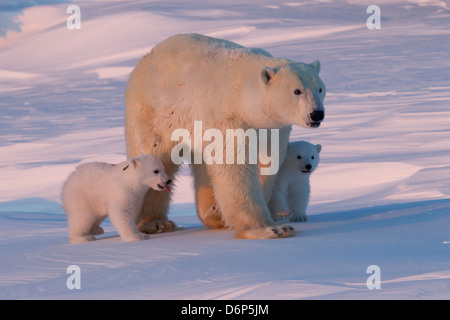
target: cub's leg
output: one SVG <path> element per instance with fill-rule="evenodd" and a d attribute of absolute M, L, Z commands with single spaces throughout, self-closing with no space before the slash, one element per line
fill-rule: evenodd
<path fill-rule="evenodd" d="M 139 231 L 134 218 L 135 214 L 122 206 L 111 203 L 109 211 L 109 217 L 112 224 L 115 228 L 123 241 L 136 241 L 148 239 L 148 235 Z"/>
<path fill-rule="evenodd" d="M 79 204 L 76 209 L 69 205 L 65 209 L 67 213 L 68 221 L 68 229 L 69 241 L 72 243 L 80 243 L 97 240 L 96 239 L 92 231 L 93 226 L 96 224 L 97 220 L 95 216 L 90 212 L 89 208 L 81 204 Z"/>
<path fill-rule="evenodd" d="M 292 196 L 290 200 L 290 207 L 293 215 L 289 217 L 289 221 L 294 222 L 300 222 L 308 220 L 307 216 L 306 211 L 309 201 L 309 188 L 302 188 L 293 193 L 292 191 Z"/>

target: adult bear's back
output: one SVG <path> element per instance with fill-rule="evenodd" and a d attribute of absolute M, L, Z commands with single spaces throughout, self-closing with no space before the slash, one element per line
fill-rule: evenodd
<path fill-rule="evenodd" d="M 239 103 L 242 85 L 248 75 L 253 76 L 259 74 L 258 70 L 265 66 L 272 66 L 279 63 L 279 59 L 274 59 L 266 50 L 254 48 L 248 48 L 229 41 L 196 34 L 181 34 L 170 37 L 153 48 L 149 54 L 143 57 L 136 67 L 129 82 L 140 82 L 134 88 L 139 87 L 143 89 L 142 97 L 151 105 L 161 108 L 175 106 L 179 109 L 183 109 L 187 112 L 191 111 L 191 104 L 205 104 L 202 106 L 196 105 L 196 110 L 214 107 L 215 112 L 220 110 L 223 105 L 228 107 Z"/>

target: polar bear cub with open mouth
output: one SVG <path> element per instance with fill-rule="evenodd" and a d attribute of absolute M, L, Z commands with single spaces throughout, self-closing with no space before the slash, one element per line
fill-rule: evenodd
<path fill-rule="evenodd" d="M 116 164 L 100 162 L 93 162 L 82 164 L 67 178 L 62 190 L 62 203 L 68 219 L 68 231 L 70 243 L 78 243 L 96 240 L 95 235 L 103 234 L 103 229 L 99 226 L 105 218 L 109 216 L 111 222 L 118 232 L 123 241 L 135 241 L 147 239 L 148 235 L 140 232 L 136 224 L 136 219 L 142 204 L 145 195 L 149 189 L 170 191 L 171 181 L 166 174 L 162 162 L 157 158 L 148 154 L 143 154 L 132 158 L 127 161 Z"/>

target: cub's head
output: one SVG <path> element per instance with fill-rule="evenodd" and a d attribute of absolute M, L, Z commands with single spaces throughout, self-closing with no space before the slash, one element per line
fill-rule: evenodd
<path fill-rule="evenodd" d="M 268 111 L 272 117 L 284 125 L 296 125 L 309 128 L 315 128 L 319 127 L 325 116 L 325 111 L 323 103 L 326 93 L 326 88 L 319 76 L 320 68 L 320 62 L 316 61 L 310 64 L 306 64 L 298 62 L 289 61 L 275 68 L 265 67 L 261 70 L 260 77 L 265 97 L 270 109 Z"/>
<path fill-rule="evenodd" d="M 160 160 L 154 156 L 149 154 L 142 154 L 128 160 L 128 164 L 123 168 L 124 171 L 128 170 L 133 172 L 138 180 L 140 184 L 146 185 L 152 189 L 160 191 L 165 190 L 170 192 L 170 186 L 172 183 L 171 179 L 168 177 L 164 170 L 164 166 Z"/>
<path fill-rule="evenodd" d="M 319 163 L 319 154 L 323 148 L 320 144 L 314 145 L 308 142 L 304 141 L 298 141 L 296 142 L 289 143 L 285 162 L 284 162 L 283 166 L 288 167 L 291 171 L 295 171 L 304 174 L 309 174 L 313 172 L 317 167 Z"/>

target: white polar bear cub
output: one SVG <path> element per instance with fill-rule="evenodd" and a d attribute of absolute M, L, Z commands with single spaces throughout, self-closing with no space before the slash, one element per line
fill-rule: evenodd
<path fill-rule="evenodd" d="M 322 149 L 320 144 L 314 145 L 305 141 L 289 143 L 285 160 L 278 173 L 277 177 L 271 198 L 269 202 L 269 208 L 274 219 L 279 219 L 289 215 L 289 221 L 294 222 L 303 221 L 307 221 L 306 210 L 309 202 L 310 190 L 310 174 L 317 168 L 319 161 L 319 154 Z"/>
<path fill-rule="evenodd" d="M 149 154 L 143 154 L 132 158 L 127 161 L 116 164 L 100 162 L 93 162 L 82 164 L 67 178 L 62 190 L 62 203 L 68 219 L 68 228 L 69 240 L 72 244 L 96 240 L 95 235 L 103 234 L 103 230 L 100 226 L 101 222 L 108 216 L 123 241 L 134 241 L 147 239 L 149 235 L 139 232 L 135 221 L 139 212 L 144 197 L 149 188 L 170 191 L 171 181 L 165 173 L 163 165 L 159 159 Z"/>

